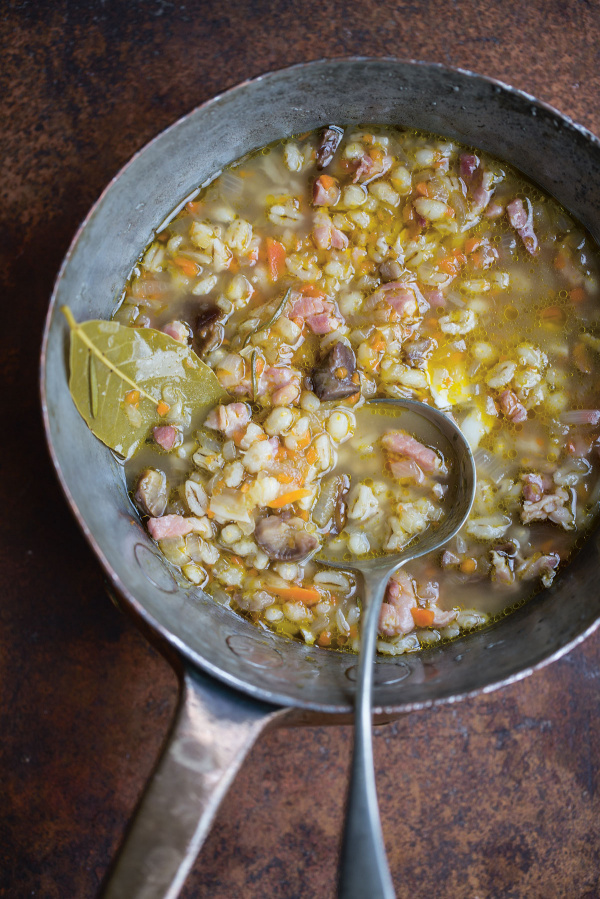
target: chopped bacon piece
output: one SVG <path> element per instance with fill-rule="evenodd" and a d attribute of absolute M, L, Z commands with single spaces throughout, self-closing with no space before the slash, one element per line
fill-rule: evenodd
<path fill-rule="evenodd" d="M 574 492 L 559 487 L 554 493 L 544 494 L 539 501 L 523 501 L 521 516 L 523 523 L 528 524 L 534 521 L 548 520 L 560 525 L 566 530 L 572 530 L 575 526 L 574 504 L 575 500 Z"/>
<path fill-rule="evenodd" d="M 402 431 L 389 431 L 382 437 L 382 444 L 385 449 L 399 455 L 406 456 L 416 462 L 424 472 L 428 473 L 439 472 L 442 468 L 442 464 L 440 458 L 436 452 L 422 444 L 410 435 Z"/>
<path fill-rule="evenodd" d="M 324 334 L 335 330 L 341 324 L 333 301 L 324 295 L 317 296 L 301 295 L 294 300 L 290 313 L 291 320 L 303 319 L 312 331 L 316 334 Z"/>
<path fill-rule="evenodd" d="M 364 184 L 367 184 L 386 173 L 391 167 L 393 160 L 390 156 L 372 151 L 372 155 L 367 154 L 363 154 L 360 158 L 353 180 L 354 184 L 358 181 Z"/>
<path fill-rule="evenodd" d="M 507 418 L 516 423 L 521 423 L 527 419 L 527 411 L 523 405 L 519 402 L 515 393 L 509 390 L 505 390 L 499 397 L 499 401 L 502 412 Z"/>
<path fill-rule="evenodd" d="M 472 195 L 473 201 L 472 206 L 472 210 L 476 212 L 483 212 L 489 204 L 493 192 L 491 186 L 493 179 L 492 173 L 485 171 L 481 166 L 474 178 Z"/>
<path fill-rule="evenodd" d="M 306 317 L 306 322 L 314 334 L 321 335 L 329 333 L 337 329 L 340 323 L 335 317 L 328 312 L 325 312 Z"/>
<path fill-rule="evenodd" d="M 315 244 L 319 249 L 328 249 L 331 244 L 332 225 L 328 224 L 323 224 L 315 227 L 312 232 L 312 237 Z"/>
<path fill-rule="evenodd" d="M 446 298 L 443 292 L 439 289 L 434 289 L 425 291 L 424 295 L 427 301 L 432 308 L 443 307 L 446 305 Z"/>
<path fill-rule="evenodd" d="M 465 180 L 470 180 L 480 163 L 479 158 L 473 154 L 462 154 L 460 158 L 460 176 Z"/>
<path fill-rule="evenodd" d="M 299 372 L 287 367 L 270 367 L 265 372 L 264 381 L 266 386 L 260 390 L 261 393 L 272 390 L 271 402 L 275 405 L 288 405 L 292 403 L 299 397 L 301 389 Z"/>
<path fill-rule="evenodd" d="M 404 458 L 390 461 L 390 467 L 393 477 L 398 480 L 410 480 L 417 484 L 422 484 L 424 480 L 424 474 L 422 470 L 413 459 Z"/>
<path fill-rule="evenodd" d="M 538 502 L 542 497 L 544 493 L 544 484 L 541 475 L 533 473 L 528 473 L 522 476 L 523 490 L 523 496 L 526 501 L 531 502 Z"/>
<path fill-rule="evenodd" d="M 368 154 L 364 154 L 360 158 L 358 166 L 356 170 L 355 175 L 353 182 L 357 182 L 364 175 L 368 175 L 373 167 L 373 161 Z"/>
<path fill-rule="evenodd" d="M 461 560 L 459 556 L 449 550 L 445 550 L 442 555 L 440 562 L 442 568 L 446 568 L 458 566 Z"/>
<path fill-rule="evenodd" d="M 484 214 L 487 218 L 494 219 L 499 217 L 504 214 L 505 209 L 502 205 L 494 201 L 489 203 L 486 209 Z"/>
<path fill-rule="evenodd" d="M 365 301 L 364 310 L 368 312 L 383 304 L 391 307 L 400 317 L 411 318 L 426 311 L 430 307 L 415 282 L 406 283 L 395 281 L 383 285 Z"/>
<path fill-rule="evenodd" d="M 229 438 L 250 421 L 250 412 L 246 404 L 242 403 L 232 403 L 225 406 L 220 405 L 211 410 L 204 423 L 206 427 L 222 431 Z"/>
<path fill-rule="evenodd" d="M 177 320 L 168 323 L 162 327 L 162 332 L 179 342 L 186 344 L 190 335 L 190 328 L 183 322 Z"/>
<path fill-rule="evenodd" d="M 326 206 L 332 206 L 336 205 L 340 197 L 340 188 L 336 179 L 328 175 L 322 175 L 314 181 L 313 190 L 313 205 Z"/>
<path fill-rule="evenodd" d="M 509 586 L 513 584 L 515 579 L 514 568 L 514 559 L 503 553 L 493 550 L 491 552 L 492 574 L 492 580 L 502 585 Z"/>
<path fill-rule="evenodd" d="M 523 561 L 517 570 L 517 574 L 521 580 L 530 580 L 540 576 L 543 584 L 547 587 L 551 584 L 556 573 L 556 569 L 560 562 L 560 556 L 556 553 L 543 554 L 541 553 L 537 553 Z"/>
<path fill-rule="evenodd" d="M 463 154 L 460 158 L 460 174 L 466 185 L 469 194 L 472 200 L 472 212 L 481 213 L 487 207 L 492 195 L 491 185 L 493 180 L 493 175 L 485 170 L 478 157 L 472 154 Z"/>
<path fill-rule="evenodd" d="M 335 249 L 345 249 L 348 245 L 348 237 L 340 230 L 332 226 L 331 235 L 331 246 Z"/>
<path fill-rule="evenodd" d="M 572 435 L 569 439 L 566 445 L 567 453 L 572 456 L 580 458 L 588 456 L 591 451 L 593 443 L 592 438 L 581 435 Z"/>
<path fill-rule="evenodd" d="M 169 537 L 185 536 L 193 531 L 195 523 L 193 519 L 187 519 L 180 515 L 171 514 L 163 516 L 159 518 L 150 518 L 147 523 L 148 530 L 152 538 L 156 541 Z"/>
<path fill-rule="evenodd" d="M 445 627 L 457 618 L 458 614 L 457 610 L 446 611 L 435 607 L 431 609 L 434 614 L 432 625 L 434 627 Z"/>
<path fill-rule="evenodd" d="M 178 438 L 179 434 L 178 430 L 172 425 L 162 425 L 153 428 L 153 436 L 156 443 L 163 449 L 169 453 L 174 447 Z"/>
<path fill-rule="evenodd" d="M 480 243 L 477 248 L 472 251 L 471 258 L 473 264 L 476 268 L 487 269 L 497 261 L 499 257 L 499 253 L 498 250 L 490 245 L 488 240 L 484 239 Z"/>
<path fill-rule="evenodd" d="M 412 581 L 408 575 L 400 571 L 395 573 L 388 583 L 385 600 L 381 608 L 379 623 L 379 633 L 386 636 L 404 635 L 413 630 L 415 626 L 411 610 L 417 606 L 417 602 Z"/>
<path fill-rule="evenodd" d="M 539 251 L 538 241 L 533 228 L 533 214 L 531 202 L 526 198 L 527 208 L 526 212 L 523 202 L 520 198 L 517 198 L 507 205 L 507 211 L 511 225 L 517 232 L 521 238 L 526 249 L 531 255 L 536 255 Z"/>
<path fill-rule="evenodd" d="M 328 249 L 332 247 L 335 249 L 345 249 L 348 245 L 348 237 L 341 231 L 328 222 L 316 226 L 313 230 L 312 235 L 315 245 L 320 249 Z"/>

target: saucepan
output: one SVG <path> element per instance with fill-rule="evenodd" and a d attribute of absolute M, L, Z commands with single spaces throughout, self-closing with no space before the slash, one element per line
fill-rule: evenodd
<path fill-rule="evenodd" d="M 122 606 L 169 657 L 181 677 L 181 698 L 170 737 L 137 811 L 105 893 L 112 899 L 176 897 L 205 837 L 219 803 L 253 742 L 267 726 L 350 720 L 357 661 L 351 654 L 315 648 L 255 628 L 196 589 L 180 587 L 142 526 L 129 499 L 120 461 L 90 433 L 74 406 L 68 390 L 67 327 L 59 307 L 69 305 L 78 320 L 110 317 L 133 265 L 155 229 L 193 189 L 239 156 L 278 138 L 328 124 L 393 123 L 431 131 L 483 149 L 514 164 L 566 206 L 596 237 L 600 236 L 600 143 L 596 137 L 529 95 L 472 73 L 408 60 L 351 58 L 315 61 L 270 74 L 239 85 L 191 112 L 144 147 L 108 186 L 77 233 L 58 276 L 47 319 L 42 355 L 42 404 L 49 447 L 64 492 L 81 527 L 107 573 Z M 414 654 L 376 662 L 374 704 L 379 721 L 509 684 L 565 653 L 595 629 L 600 619 L 599 565 L 600 537 L 592 532 L 574 560 L 551 586 L 512 614 L 455 641 Z"/>

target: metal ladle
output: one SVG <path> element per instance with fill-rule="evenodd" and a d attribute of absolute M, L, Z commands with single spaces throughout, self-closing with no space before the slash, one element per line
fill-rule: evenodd
<path fill-rule="evenodd" d="M 409 562 L 439 548 L 454 536 L 464 524 L 473 503 L 476 483 L 475 465 L 469 445 L 459 429 L 449 417 L 435 408 L 419 402 L 400 399 L 374 400 L 377 405 L 410 411 L 431 423 L 449 446 L 448 456 L 451 470 L 450 488 L 444 499 L 446 515 L 437 529 L 430 529 L 399 553 L 365 559 L 339 562 L 321 552 L 318 561 L 329 566 L 360 573 L 363 581 L 360 648 L 356 689 L 354 743 L 339 875 L 339 899 L 394 899 L 395 893 L 387 861 L 378 809 L 373 759 L 372 732 L 372 697 L 374 658 L 380 611 L 387 584 L 392 574 Z"/>

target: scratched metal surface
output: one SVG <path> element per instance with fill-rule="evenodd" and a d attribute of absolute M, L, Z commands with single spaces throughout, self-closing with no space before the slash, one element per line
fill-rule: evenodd
<path fill-rule="evenodd" d="M 107 182 L 136 149 L 181 114 L 226 87 L 260 72 L 323 55 L 370 54 L 408 56 L 461 66 L 505 80 L 548 101 L 598 133 L 600 129 L 598 70 L 600 18 L 599 2 L 518 2 L 391 3 L 242 2 L 91 4 L 73 2 L 5 4 L 0 21 L 1 198 L 0 283 L 6 318 L 0 333 L 0 366 L 5 425 L 0 450 L 4 502 L 0 525 L 0 897 L 93 898 L 163 740 L 175 704 L 176 684 L 170 668 L 106 599 L 99 568 L 72 521 L 46 457 L 37 403 L 37 352 L 47 300 L 60 261 L 81 218 Z M 399 896 L 471 897 L 595 897 L 600 896 L 598 798 L 600 637 L 596 635 L 560 662 L 501 692 L 404 719 L 376 731 L 375 750 L 384 833 Z M 347 727 L 273 731 L 255 748 L 221 808 L 216 824 L 183 893 L 186 899 L 331 897 L 351 734 Z"/>

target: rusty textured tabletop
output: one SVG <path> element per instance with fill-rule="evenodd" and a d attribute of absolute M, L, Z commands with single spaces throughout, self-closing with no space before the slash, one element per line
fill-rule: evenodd
<path fill-rule="evenodd" d="M 2 310 L 0 363 L 4 428 L 0 446 L 3 504 L 0 520 L 0 897 L 93 898 L 166 734 L 178 688 L 169 666 L 107 599 L 99 567 L 71 517 L 47 457 L 38 407 L 37 372 L 41 330 L 54 277 L 78 223 L 108 181 L 136 149 L 179 116 L 227 86 L 267 70 L 326 55 L 392 55 L 437 61 L 497 77 L 544 99 L 599 133 L 600 5 L 597 0 L 399 2 L 291 0 L 187 3 L 160 1 L 3 3 L 0 12 L 0 277 Z M 376 730 L 375 753 L 385 838 L 399 897 L 599 897 L 600 637 L 598 633 L 562 660 L 505 690 L 431 712 L 415 714 Z M 274 731 L 255 747 L 220 810 L 215 826 L 182 894 L 186 898 L 289 899 L 332 897 L 351 735 L 349 727 Z"/>

